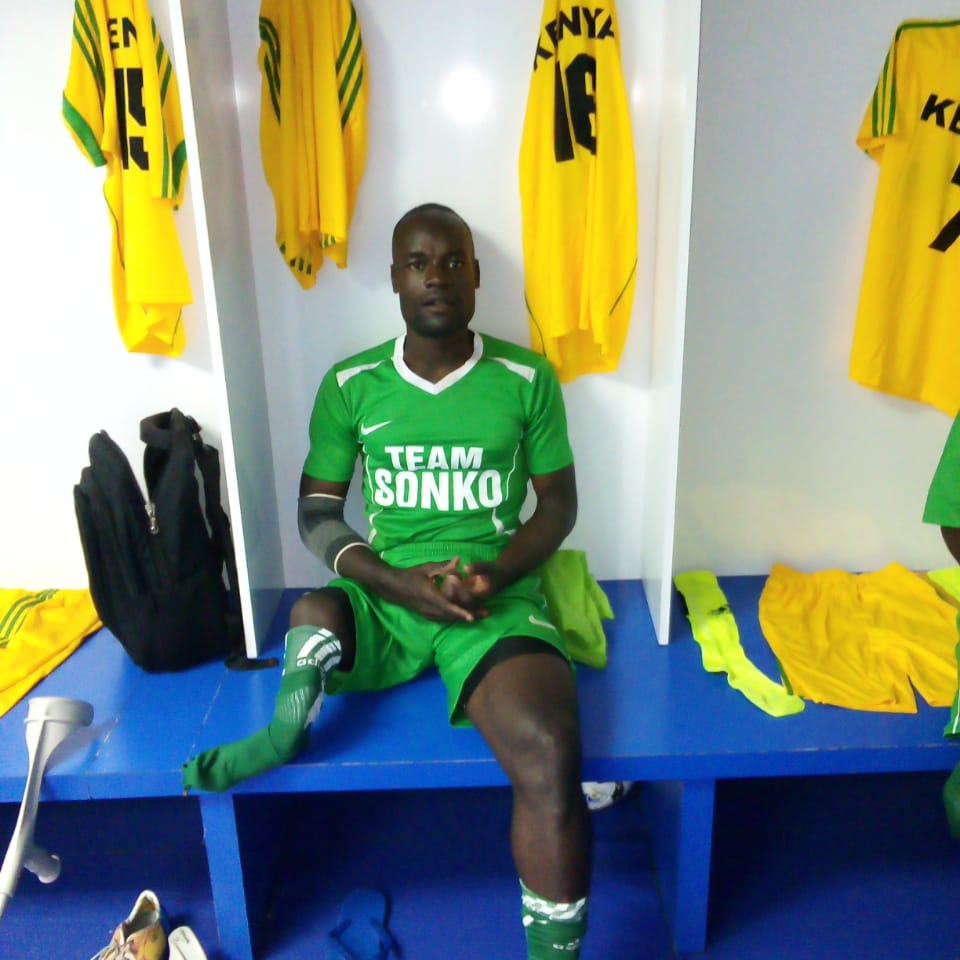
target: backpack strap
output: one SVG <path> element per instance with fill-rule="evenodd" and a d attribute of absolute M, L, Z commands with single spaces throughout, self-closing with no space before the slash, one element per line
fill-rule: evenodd
<path fill-rule="evenodd" d="M 226 565 L 229 586 L 235 597 L 239 595 L 239 587 L 235 553 L 229 520 L 222 506 L 220 494 L 220 463 L 217 449 L 203 442 L 198 433 L 193 434 L 194 456 L 202 476 L 206 514 L 217 552 Z"/>
<path fill-rule="evenodd" d="M 226 566 L 230 593 L 230 603 L 233 608 L 239 596 L 239 585 L 236 558 L 229 519 L 222 506 L 220 494 L 220 463 L 218 450 L 201 439 L 198 428 L 193 434 L 195 459 L 202 475 L 207 518 L 216 547 Z M 277 666 L 279 662 L 276 657 L 252 658 L 246 656 L 243 641 L 243 631 L 241 615 L 236 609 L 230 609 L 227 614 L 230 628 L 237 633 L 239 650 L 226 659 L 225 664 L 230 669 L 244 671 L 254 670 Z"/>
<path fill-rule="evenodd" d="M 227 619 L 229 631 L 236 636 L 238 652 L 230 655 L 225 662 L 228 668 L 238 670 L 253 670 L 276 666 L 280 663 L 276 657 L 248 658 L 245 654 L 242 617 L 235 607 L 240 594 L 235 552 L 229 519 L 222 505 L 220 490 L 221 479 L 218 449 L 204 442 L 200 434 L 201 428 L 195 419 L 174 408 L 168 413 L 163 413 L 142 419 L 140 426 L 141 440 L 148 446 L 169 450 L 171 446 L 171 423 L 175 420 L 183 420 L 190 429 L 194 456 L 202 478 L 206 516 L 216 557 L 226 566 L 229 587 Z"/>

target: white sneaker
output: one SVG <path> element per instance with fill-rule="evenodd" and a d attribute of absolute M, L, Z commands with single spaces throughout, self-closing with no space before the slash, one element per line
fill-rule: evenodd
<path fill-rule="evenodd" d="M 169 960 L 207 960 L 206 955 L 195 934 L 189 926 L 181 926 L 176 928 L 168 936 Z"/>
<path fill-rule="evenodd" d="M 620 800 L 629 792 L 633 785 L 632 781 L 589 782 L 582 782 L 582 787 L 588 808 L 593 811 L 607 808 Z"/>

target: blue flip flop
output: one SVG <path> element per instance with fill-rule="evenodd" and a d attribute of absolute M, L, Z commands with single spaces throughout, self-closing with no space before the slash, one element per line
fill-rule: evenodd
<path fill-rule="evenodd" d="M 377 890 L 361 888 L 349 892 L 341 906 L 337 925 L 330 931 L 328 957 L 332 960 L 385 960 L 393 947 L 393 940 L 385 928 L 387 905 L 385 896 Z"/>

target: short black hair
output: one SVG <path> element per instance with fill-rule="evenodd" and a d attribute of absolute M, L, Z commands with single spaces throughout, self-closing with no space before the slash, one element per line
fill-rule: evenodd
<path fill-rule="evenodd" d="M 443 216 L 448 216 L 460 221 L 472 239 L 472 230 L 463 217 L 450 207 L 446 205 L 434 202 L 428 202 L 419 205 L 407 211 L 397 222 L 393 230 L 392 242 L 395 243 L 400 230 L 410 221 L 420 217 Z"/>

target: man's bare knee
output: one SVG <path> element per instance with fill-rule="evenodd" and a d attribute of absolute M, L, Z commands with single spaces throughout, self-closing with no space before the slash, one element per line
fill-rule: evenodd
<path fill-rule="evenodd" d="M 290 627 L 305 626 L 326 626 L 329 618 L 329 601 L 321 591 L 312 591 L 297 599 L 290 610 Z"/>
<path fill-rule="evenodd" d="M 291 609 L 290 616 L 290 626 L 313 626 L 324 627 L 336 633 L 334 626 L 344 619 L 345 612 L 349 610 L 349 604 L 342 592 L 324 588 L 304 594 L 296 600 Z"/>
<path fill-rule="evenodd" d="M 510 758 L 506 760 L 507 772 L 516 793 L 527 801 L 548 810 L 560 812 L 568 808 L 572 800 L 580 795 L 580 769 L 581 755 L 576 722 L 555 718 L 552 723 L 532 726 L 520 737 Z"/>
<path fill-rule="evenodd" d="M 342 647 L 341 670 L 350 670 L 353 664 L 355 649 L 355 639 L 354 620 L 351 605 L 344 591 L 333 588 L 322 588 L 305 594 L 296 600 L 290 611 L 290 627 L 309 626 L 328 629 L 340 640 Z"/>

